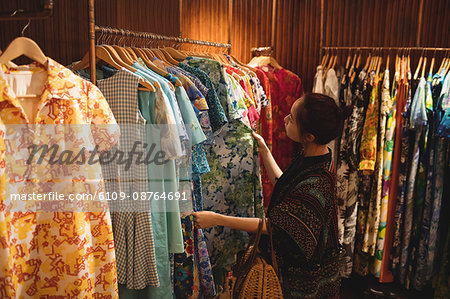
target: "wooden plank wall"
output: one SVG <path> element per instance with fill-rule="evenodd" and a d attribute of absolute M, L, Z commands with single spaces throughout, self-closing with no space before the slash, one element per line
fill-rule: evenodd
<path fill-rule="evenodd" d="M 179 19 L 179 0 L 96 0 L 96 24 L 101 25 L 178 36 L 181 30 L 183 37 L 227 43 L 228 39 L 228 0 L 184 0 L 183 5 L 181 27 Z M 421 0 L 324 0 L 324 21 L 323 44 L 335 46 L 416 46 L 419 23 L 419 9 Z M 281 65 L 301 75 L 305 85 L 305 90 L 311 90 L 315 68 L 319 60 L 320 48 L 320 0 L 277 0 L 275 47 L 274 55 Z M 47 55 L 64 64 L 80 59 L 88 51 L 87 14 L 87 0 L 56 0 L 53 18 L 46 20 L 34 20 L 24 34 L 34 39 Z M 251 58 L 250 47 L 270 45 L 273 0 L 233 0 L 232 45 L 232 54 L 246 63 Z M 420 46 L 439 47 L 450 47 L 450 5 L 447 0 L 423 0 L 421 35 L 419 39 Z M 18 36 L 26 21 L 8 22 L 0 21 L 0 48 L 4 48 L 14 37 Z M 17 1 L 2 1 L 1 12 L 13 11 L 18 8 L 35 8 L 38 1 L 15 0 Z"/>

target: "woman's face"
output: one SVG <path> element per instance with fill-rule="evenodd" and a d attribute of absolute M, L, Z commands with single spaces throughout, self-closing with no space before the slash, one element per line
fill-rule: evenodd
<path fill-rule="evenodd" d="M 289 114 L 284 118 L 286 133 L 289 138 L 296 142 L 301 142 L 300 137 L 300 130 L 298 122 L 297 124 L 296 116 L 298 112 L 298 109 L 301 109 L 301 104 L 303 100 L 303 98 L 299 98 L 301 99 L 296 100 L 292 106 L 291 107 L 290 114 Z"/>

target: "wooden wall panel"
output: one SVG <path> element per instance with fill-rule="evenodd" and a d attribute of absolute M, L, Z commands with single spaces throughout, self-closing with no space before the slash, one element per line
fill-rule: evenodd
<path fill-rule="evenodd" d="M 224 0 L 185 0 L 181 3 L 183 4 L 182 19 L 182 36 L 188 38 L 205 40 L 213 42 L 228 43 L 228 1 Z"/>
<path fill-rule="evenodd" d="M 64 64 L 68 64 L 81 58 L 88 50 L 88 0 L 55 0 L 53 14 L 51 18 L 43 20 L 32 20 L 30 26 L 25 32 L 25 36 L 30 37 L 38 43 L 46 55 Z M 179 9 L 178 0 L 151 1 L 131 0 L 97 0 L 95 6 L 96 24 L 100 25 L 133 30 L 152 32 L 172 36 L 179 36 Z M 28 21 L 0 21 L 0 48 L 4 49 L 11 40 L 20 35 L 22 29 Z M 27 10 L 36 9 L 38 1 L 28 1 L 22 0 L 17 2 L 9 1 L 2 1 L 1 12 L 9 12 L 21 8 Z M 8 2 L 4 7 L 3 2 Z"/>
<path fill-rule="evenodd" d="M 417 46 L 417 34 L 420 29 L 419 46 L 438 47 L 450 47 L 450 14 L 446 13 L 449 8 L 449 0 L 324 0 L 324 16 L 323 45 L 334 46 Z M 183 0 L 181 27 L 179 20 L 179 0 L 96 0 L 96 24 L 101 25 L 178 36 L 181 32 L 183 37 L 226 43 L 228 39 L 228 0 Z M 311 90 L 313 77 L 320 55 L 320 0 L 277 0 L 275 47 L 274 55 L 281 65 L 300 75 L 305 85 L 305 90 Z M 37 41 L 45 53 L 64 64 L 80 59 L 88 51 L 87 16 L 87 0 L 54 0 L 54 14 L 51 19 L 32 21 L 25 34 Z M 232 54 L 242 61 L 247 63 L 251 58 L 250 48 L 260 46 L 270 46 L 273 0 L 233 0 L 233 17 L 231 37 L 232 47 Z M 26 21 L 8 22 L 0 21 L 0 46 L 2 50 L 14 37 L 18 36 Z M 26 9 L 35 8 L 41 1 L 18 0 L 14 1 L 2 1 L 1 12 L 12 11 L 20 7 Z M 419 29 L 420 9 L 420 2 L 423 1 L 422 21 Z M 417 56 L 417 52 L 413 57 L 413 66 Z"/>

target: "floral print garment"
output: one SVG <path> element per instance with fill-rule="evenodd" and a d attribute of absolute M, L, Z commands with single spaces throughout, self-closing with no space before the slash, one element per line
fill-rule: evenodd
<path fill-rule="evenodd" d="M 409 83 L 408 96 L 405 110 L 402 116 L 404 125 L 402 130 L 401 149 L 400 171 L 399 178 L 399 188 L 394 220 L 394 232 L 392 248 L 390 259 L 392 272 L 395 278 L 398 274 L 401 252 L 401 246 L 405 213 L 405 207 L 406 191 L 408 183 L 408 173 L 411 163 L 410 158 L 412 149 L 410 144 L 410 140 L 412 136 L 410 128 L 410 123 L 409 121 L 411 109 L 412 94 L 416 91 L 418 80 L 411 80 L 411 72 L 408 73 Z"/>
<path fill-rule="evenodd" d="M 239 120 L 233 120 L 224 127 L 216 137 L 215 144 L 207 149 L 208 159 L 211 171 L 202 176 L 202 180 L 204 200 L 204 209 L 214 211 L 226 215 L 248 217 L 262 217 L 263 213 L 262 204 L 262 197 L 258 153 L 255 141 L 251 134 L 252 130 Z M 212 265 L 214 270 L 214 278 L 217 285 L 223 286 L 225 273 L 230 270 L 230 265 L 234 262 L 235 254 L 239 251 L 244 249 L 248 239 L 248 233 L 220 226 L 216 226 L 204 230 Z"/>
<path fill-rule="evenodd" d="M 226 80 L 226 73 L 222 64 L 214 60 L 206 58 L 194 57 L 188 57 L 183 63 L 195 68 L 199 69 L 203 71 L 207 74 L 213 85 L 213 87 L 216 92 L 221 104 L 224 109 L 227 116 L 234 115 L 235 112 L 233 107 L 231 104 L 229 90 Z"/>
<path fill-rule="evenodd" d="M 357 208 L 357 195 L 358 175 L 356 167 L 351 168 L 348 159 L 348 151 L 352 144 L 351 129 L 357 118 L 361 118 L 361 111 L 365 107 L 361 103 L 358 105 L 356 96 L 354 96 L 352 88 L 348 78 L 341 88 L 341 94 L 340 98 L 341 106 L 352 105 L 353 109 L 352 115 L 346 120 L 340 142 L 340 149 L 338 153 L 336 178 L 337 180 L 337 200 L 339 212 L 338 217 L 339 240 L 342 247 L 342 251 L 340 257 L 340 276 L 347 278 L 351 276 L 353 261 L 353 252 L 354 248 Z"/>
<path fill-rule="evenodd" d="M 424 124 L 427 119 L 424 101 L 425 97 L 425 88 L 426 82 L 424 78 L 421 78 L 415 93 L 411 107 L 410 124 L 411 129 L 413 129 L 415 133 L 411 164 L 408 177 L 409 177 L 408 185 L 406 190 L 405 207 L 405 214 L 403 231 L 401 256 L 400 260 L 399 275 L 400 280 L 403 284 L 406 274 L 406 265 L 409 255 L 409 245 L 411 233 L 413 210 L 414 203 L 413 201 L 414 189 L 419 160 L 419 142 L 421 138 Z"/>
<path fill-rule="evenodd" d="M 272 119 L 271 87 L 270 82 L 266 74 L 260 69 L 256 69 L 256 73 L 265 92 L 267 99 L 267 105 L 261 109 L 259 124 L 259 132 L 264 139 L 269 149 L 272 150 L 273 118 Z M 269 179 L 266 171 L 263 164 L 262 157 L 260 157 L 260 161 L 262 172 L 262 183 L 263 191 L 264 207 L 268 207 L 270 200 L 273 188 L 273 186 Z"/>
<path fill-rule="evenodd" d="M 107 298 L 118 298 L 118 292 L 113 235 L 110 214 L 105 212 L 32 212 L 22 213 L 5 211 L 6 205 L 0 205 L 0 269 L 0 280 L 4 283 L 0 289 L 1 297 L 15 298 L 22 297 L 48 297 L 55 296 L 66 297 L 73 296 L 90 298 L 95 295 Z M 94 85 L 76 76 L 72 72 L 48 57 L 48 69 L 34 63 L 28 66 L 21 66 L 20 70 L 1 68 L 0 77 L 0 201 L 4 201 L 8 175 L 6 169 L 10 166 L 4 161 L 11 147 L 5 147 L 5 125 L 16 124 L 39 124 L 43 125 L 64 124 L 99 124 L 111 125 L 117 123 L 104 97 Z M 15 74 L 43 72 L 47 70 L 47 78 L 41 98 L 36 119 L 29 121 L 13 91 L 4 78 Z M 106 126 L 102 136 L 95 129 L 90 137 L 103 151 L 110 148 L 120 139 L 116 126 Z M 82 183 L 86 188 L 85 193 L 92 191 L 104 192 L 102 176 L 100 164 L 89 168 L 93 172 L 88 175 L 96 178 Z M 16 152 L 16 167 L 22 167 L 20 152 Z M 86 141 L 79 136 L 72 136 L 82 143 Z M 63 135 L 52 137 L 66 140 Z"/>
<path fill-rule="evenodd" d="M 422 222 L 419 226 L 418 233 L 419 237 L 417 253 L 416 269 L 415 269 L 413 285 L 416 290 L 422 290 L 428 282 L 431 265 L 427 258 L 429 253 L 435 249 L 429 247 L 430 239 L 432 214 L 434 211 L 433 207 L 436 201 L 440 201 L 440 197 L 436 197 L 435 190 L 435 185 L 437 165 L 438 143 L 439 138 L 436 135 L 436 129 L 440 122 L 439 96 L 440 96 L 442 85 L 441 79 L 439 75 L 435 75 L 433 78 L 432 86 L 431 90 L 433 102 L 433 106 L 427 107 L 428 117 L 428 129 L 429 131 L 427 144 L 428 152 L 428 160 L 424 162 L 427 163 L 425 198 L 423 208 Z M 431 82 L 431 73 L 428 82 Z"/>
<path fill-rule="evenodd" d="M 379 205 L 378 225 L 375 229 L 377 239 L 375 245 L 375 261 L 373 265 L 372 272 L 378 278 L 381 267 L 381 259 L 380 255 L 382 252 L 386 223 L 388 204 L 388 186 L 384 187 L 383 182 L 389 184 L 390 178 L 390 169 L 393 147 L 393 134 L 395 126 L 395 119 L 396 113 L 394 105 L 395 105 L 395 98 L 390 96 L 389 87 L 389 71 L 386 69 L 382 87 L 381 104 L 381 111 L 380 130 L 381 142 L 379 150 L 380 155 L 379 164 L 377 167 L 376 186 L 376 205 Z"/>
<path fill-rule="evenodd" d="M 227 124 L 227 117 L 225 112 L 225 108 L 222 105 L 212 82 L 207 73 L 199 69 L 183 63 L 180 63 L 180 68 L 193 75 L 198 78 L 201 82 L 207 89 L 206 99 L 208 106 L 208 114 L 210 119 L 211 125 L 213 132 L 219 131 L 226 122 Z"/>
<path fill-rule="evenodd" d="M 364 172 L 371 172 L 373 177 L 372 193 L 370 197 L 369 210 L 363 245 L 363 251 L 368 252 L 370 256 L 374 256 L 380 218 L 381 200 L 381 196 L 378 198 L 378 179 L 380 170 L 381 154 L 379 150 L 381 141 L 383 134 L 378 137 L 379 107 L 379 84 L 380 80 L 378 75 L 374 75 L 373 85 L 368 108 L 366 115 L 362 141 L 360 169 Z M 369 124 L 369 129 L 365 126 Z"/>
<path fill-rule="evenodd" d="M 375 165 L 377 149 L 377 142 L 378 116 L 378 110 L 379 112 L 378 103 L 378 84 L 379 80 L 378 76 L 373 73 L 371 77 L 373 76 L 372 89 L 370 98 L 366 114 L 363 133 L 362 137 L 361 148 L 361 160 L 359 166 L 359 170 L 366 171 L 372 171 L 375 169 Z"/>
<path fill-rule="evenodd" d="M 352 141 L 347 153 L 347 160 L 356 173 L 358 182 L 353 192 L 356 193 L 358 207 L 356 225 L 353 270 L 357 273 L 363 276 L 367 275 L 369 265 L 368 254 L 362 250 L 364 241 L 365 227 L 367 222 L 368 210 L 372 187 L 372 174 L 364 175 L 364 173 L 358 170 L 360 158 L 360 148 L 364 126 L 364 118 L 371 93 L 371 76 L 364 71 L 360 71 L 358 78 L 355 82 L 355 93 L 358 108 L 356 112 L 359 113 L 351 127 Z M 353 114 L 356 114 L 354 109 Z"/>

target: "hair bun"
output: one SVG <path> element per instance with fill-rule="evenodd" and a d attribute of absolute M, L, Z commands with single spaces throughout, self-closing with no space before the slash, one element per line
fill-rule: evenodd
<path fill-rule="evenodd" d="M 342 106 L 341 111 L 342 115 L 344 119 L 346 119 L 352 114 L 353 110 L 353 106 L 348 105 L 343 107 Z"/>

